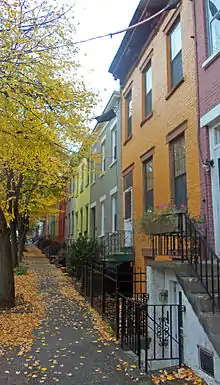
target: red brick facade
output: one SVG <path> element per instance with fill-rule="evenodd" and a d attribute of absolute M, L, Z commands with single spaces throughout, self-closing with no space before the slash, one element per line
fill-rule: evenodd
<path fill-rule="evenodd" d="M 202 213 L 205 215 L 207 223 L 209 242 L 214 246 L 214 235 L 213 212 L 212 200 L 211 177 L 211 173 L 210 169 L 204 166 L 205 160 L 210 160 L 209 139 L 209 127 L 200 123 L 200 119 L 211 110 L 220 103 L 220 52 L 211 58 L 209 54 L 208 40 L 208 29 L 206 0 L 194 0 L 195 33 L 197 64 L 197 87 L 199 123 L 198 129 L 199 137 L 199 142 L 201 170 L 201 193 L 202 205 L 201 203 Z"/>

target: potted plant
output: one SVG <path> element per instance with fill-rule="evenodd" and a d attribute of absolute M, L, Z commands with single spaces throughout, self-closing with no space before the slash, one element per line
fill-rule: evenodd
<path fill-rule="evenodd" d="M 153 208 L 144 213 L 143 217 L 141 219 L 141 229 L 145 234 L 152 235 L 156 235 L 180 232 L 180 227 L 179 214 L 185 212 L 186 212 L 186 208 L 183 204 L 179 207 L 172 203 L 166 205 L 160 205 Z"/>

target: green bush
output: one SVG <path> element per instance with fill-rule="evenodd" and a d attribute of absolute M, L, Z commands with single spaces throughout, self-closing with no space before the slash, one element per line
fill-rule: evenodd
<path fill-rule="evenodd" d="M 90 239 L 85 235 L 80 235 L 79 238 L 72 243 L 67 253 L 66 264 L 68 273 L 73 276 L 75 276 L 79 279 L 81 278 L 83 265 L 85 264 L 85 262 L 99 261 L 101 250 L 102 252 L 102 247 L 96 239 Z"/>
<path fill-rule="evenodd" d="M 23 275 L 27 274 L 28 268 L 29 267 L 25 264 L 20 264 L 19 266 L 15 268 L 15 274 L 18 275 Z"/>

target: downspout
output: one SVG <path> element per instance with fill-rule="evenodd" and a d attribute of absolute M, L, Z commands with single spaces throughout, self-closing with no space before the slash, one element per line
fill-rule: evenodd
<path fill-rule="evenodd" d="M 208 203 L 208 195 L 207 176 L 207 172 L 206 163 L 203 158 L 200 139 L 201 141 L 200 134 L 201 130 L 200 125 L 200 117 L 201 113 L 200 104 L 200 88 L 199 73 L 198 52 L 197 30 L 196 6 L 196 0 L 190 0 L 193 4 L 193 9 L 194 31 L 195 50 L 196 70 L 196 85 L 197 107 L 198 122 L 197 131 L 197 137 L 199 154 L 200 166 L 200 176 L 204 171 L 205 192 L 205 196 L 203 199 L 203 203 L 205 203 L 205 221 L 207 225 L 206 233 L 207 241 L 209 241 L 209 230 L 208 232 L 209 226 Z M 201 185 L 200 188 L 201 190 Z"/>

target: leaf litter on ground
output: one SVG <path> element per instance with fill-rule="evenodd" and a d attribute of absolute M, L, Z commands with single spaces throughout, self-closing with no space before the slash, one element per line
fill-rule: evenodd
<path fill-rule="evenodd" d="M 165 384 L 176 385 L 178 381 L 178 384 L 189 385 L 206 385 L 206 383 L 199 377 L 194 373 L 194 371 L 188 368 L 183 366 L 175 371 L 171 372 L 165 370 L 161 370 L 159 374 L 160 375 L 153 375 L 152 378 L 153 383 L 157 385 L 161 384 Z"/>
<path fill-rule="evenodd" d="M 30 349 L 34 340 L 33 330 L 40 324 L 44 311 L 44 305 L 42 295 L 37 290 L 37 274 L 31 270 L 25 275 L 15 276 L 16 307 L 0 312 L 0 351 L 3 356 L 5 348 L 20 347 L 19 355 L 21 355 Z"/>

